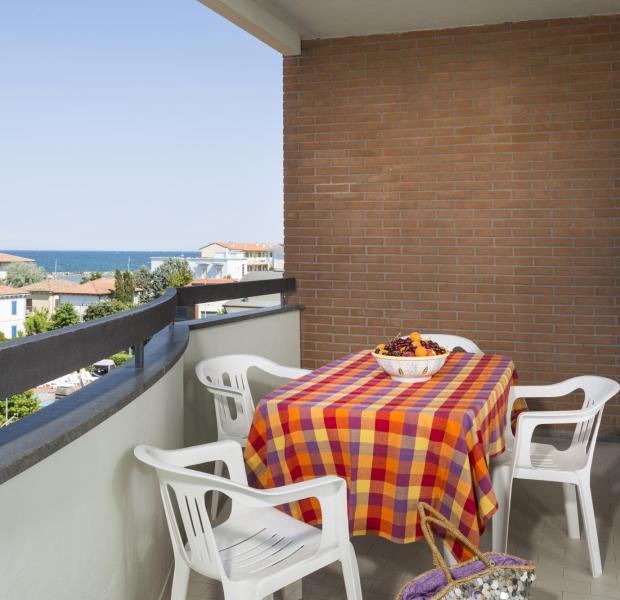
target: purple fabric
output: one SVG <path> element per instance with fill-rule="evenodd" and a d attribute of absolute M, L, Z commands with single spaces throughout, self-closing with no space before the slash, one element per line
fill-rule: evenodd
<path fill-rule="evenodd" d="M 403 591 L 399 600 L 426 600 L 438 593 L 447 585 L 446 577 L 441 568 L 436 568 L 425 575 L 411 582 Z M 467 564 L 449 569 L 456 581 L 473 575 L 486 569 L 486 565 L 481 560 L 477 560 Z M 505 565 L 524 565 L 528 562 L 517 557 L 498 554 L 487 554 L 489 560 L 493 561 L 496 566 Z"/>

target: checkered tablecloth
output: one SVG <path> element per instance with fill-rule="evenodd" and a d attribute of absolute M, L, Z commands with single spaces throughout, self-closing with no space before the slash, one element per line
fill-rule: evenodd
<path fill-rule="evenodd" d="M 397 542 L 406 543 L 422 538 L 416 508 L 419 501 L 426 501 L 439 510 L 475 544 L 497 505 L 489 470 L 489 458 L 502 452 L 508 392 L 514 376 L 514 366 L 510 358 L 498 355 L 452 353 L 443 367 L 430 381 L 416 384 L 398 383 L 385 374 L 367 350 L 335 361 L 276 390 L 261 400 L 257 408 L 245 453 L 250 484 L 256 487 L 270 488 L 329 474 L 342 476 L 348 482 L 350 530 L 352 535 L 375 534 Z M 320 510 L 316 500 L 308 500 L 287 508 L 292 514 L 310 523 L 320 522 Z"/>

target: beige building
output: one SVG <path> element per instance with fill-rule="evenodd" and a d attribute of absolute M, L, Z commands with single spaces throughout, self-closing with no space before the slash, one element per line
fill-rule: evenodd
<path fill-rule="evenodd" d="M 66 280 L 54 279 L 49 278 L 36 283 L 25 286 L 19 290 L 30 293 L 30 297 L 29 308 L 33 311 L 45 311 L 52 314 L 61 302 L 61 295 L 78 291 L 81 285 Z"/>

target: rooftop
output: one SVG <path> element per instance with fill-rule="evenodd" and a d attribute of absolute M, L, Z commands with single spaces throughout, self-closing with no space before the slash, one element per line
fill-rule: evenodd
<path fill-rule="evenodd" d="M 28 295 L 27 294 L 27 292 L 23 291 L 18 288 L 16 288 L 4 285 L 0 285 L 0 296 Z"/>
<path fill-rule="evenodd" d="M 9 263 L 36 262 L 32 259 L 28 258 L 0 252 L 0 263 Z"/>
<path fill-rule="evenodd" d="M 19 289 L 26 292 L 46 292 L 51 294 L 72 293 L 77 293 L 75 290 L 79 288 L 79 284 L 67 280 L 48 278 L 36 283 L 30 284 Z"/>
<path fill-rule="evenodd" d="M 219 241 L 210 243 L 200 248 L 201 250 L 208 247 L 212 245 L 217 245 L 221 246 L 230 250 L 247 251 L 265 251 L 269 250 L 275 246 L 272 244 L 257 243 L 235 242 Z"/>

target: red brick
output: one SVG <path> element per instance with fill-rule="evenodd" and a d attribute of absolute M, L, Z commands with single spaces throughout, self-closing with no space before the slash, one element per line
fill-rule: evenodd
<path fill-rule="evenodd" d="M 307 306 L 302 316 L 303 365 L 314 367 L 357 348 L 370 347 L 388 336 L 415 328 L 460 334 L 476 339 L 487 352 L 504 352 L 516 359 L 521 383 L 547 383 L 585 372 L 617 377 L 619 357 L 620 220 L 620 145 L 620 15 L 529 22 L 447 30 L 304 42 L 302 56 L 284 59 L 285 246 L 287 274 L 299 278 L 295 300 Z M 604 429 L 620 431 L 620 401 L 609 403 Z"/>

